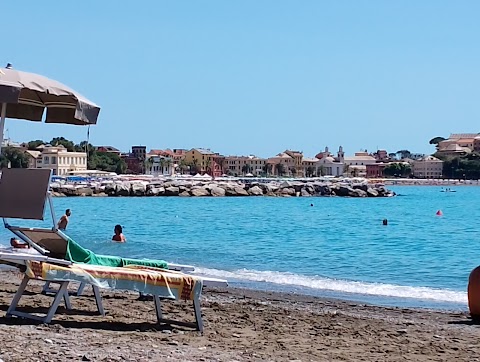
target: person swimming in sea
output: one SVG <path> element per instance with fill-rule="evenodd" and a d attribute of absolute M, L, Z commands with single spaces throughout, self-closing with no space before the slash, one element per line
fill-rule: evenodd
<path fill-rule="evenodd" d="M 122 243 L 126 242 L 126 239 L 124 235 L 123 234 L 123 230 L 121 225 L 117 224 L 114 228 L 114 234 L 112 238 L 112 241 Z"/>

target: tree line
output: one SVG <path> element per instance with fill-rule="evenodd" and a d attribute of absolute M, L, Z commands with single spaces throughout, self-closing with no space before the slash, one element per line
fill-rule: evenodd
<path fill-rule="evenodd" d="M 57 146 L 61 145 L 65 147 L 68 152 L 87 152 L 87 169 L 92 170 L 97 170 L 110 172 L 114 172 L 118 174 L 122 174 L 128 172 L 126 162 L 118 155 L 114 153 L 104 152 L 97 151 L 97 148 L 85 141 L 83 141 L 77 144 L 63 137 L 54 137 L 49 143 L 42 140 L 32 140 L 23 145 L 29 150 L 37 150 L 39 146 L 48 144 L 52 146 Z M 2 148 L 2 153 L 0 156 L 0 167 L 3 168 L 9 166 L 13 168 L 28 168 L 30 156 L 25 152 L 25 148 L 21 148 L 8 146 Z"/>

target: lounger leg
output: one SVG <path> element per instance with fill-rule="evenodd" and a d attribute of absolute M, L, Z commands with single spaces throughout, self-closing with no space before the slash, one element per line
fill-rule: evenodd
<path fill-rule="evenodd" d="M 12 316 L 15 311 L 17 306 L 30 279 L 29 277 L 25 275 L 13 299 L 11 304 L 8 309 L 6 313 L 7 318 L 8 317 Z"/>
<path fill-rule="evenodd" d="M 61 282 L 60 285 L 59 289 L 55 296 L 54 300 L 51 306 L 48 311 L 47 315 L 41 320 L 46 324 L 50 323 L 62 299 L 63 298 L 64 298 L 66 293 L 68 293 L 68 292 L 67 288 L 69 283 L 70 282 L 66 281 L 65 282 Z"/>
<path fill-rule="evenodd" d="M 86 283 L 82 283 L 84 282 L 80 283 L 80 284 L 76 293 L 76 296 L 81 296 L 86 285 Z"/>
<path fill-rule="evenodd" d="M 50 287 L 50 282 L 48 281 L 46 281 L 43 287 L 42 292 L 44 294 L 49 293 L 47 292 L 51 292 Z"/>
<path fill-rule="evenodd" d="M 162 316 L 161 303 L 160 299 L 157 294 L 153 296 L 154 298 L 155 307 L 158 323 L 161 323 L 163 320 Z"/>
<path fill-rule="evenodd" d="M 99 313 L 103 316 L 105 316 L 105 314 L 103 306 L 102 298 L 98 287 L 94 285 L 92 285 L 93 292 L 94 294 L 97 307 Z M 82 283 L 81 285 L 85 286 L 85 283 Z"/>
<path fill-rule="evenodd" d="M 199 331 L 203 333 L 203 323 L 200 304 L 199 298 L 195 298 L 193 302 L 193 303 L 195 314 L 197 329 Z"/>
<path fill-rule="evenodd" d="M 65 302 L 65 306 L 67 310 L 71 310 L 72 309 L 70 300 L 68 292 L 68 290 L 66 290 L 63 296 L 64 302 Z"/>

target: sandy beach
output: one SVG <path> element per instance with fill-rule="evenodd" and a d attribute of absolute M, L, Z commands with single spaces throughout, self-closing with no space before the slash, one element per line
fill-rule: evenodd
<path fill-rule="evenodd" d="M 50 326 L 15 318 L 5 318 L 5 313 L 20 282 L 21 274 L 16 272 L 0 272 L 0 360 L 7 361 L 252 361 L 454 361 L 480 361 L 480 326 L 472 323 L 467 313 L 379 307 L 341 301 L 277 293 L 262 292 L 230 288 L 226 290 L 205 289 L 202 301 L 205 330 L 203 335 L 189 328 L 156 325 L 153 301 L 137 301 L 138 293 L 102 291 L 107 316 L 101 317 L 95 313 L 95 304 L 89 287 L 83 297 L 72 297 L 73 312 L 61 307 Z M 165 316 L 172 319 L 193 320 L 193 311 L 189 302 L 164 302 Z M 51 301 L 51 297 L 29 293 L 20 301 L 27 311 L 42 311 Z M 29 290 L 39 292 L 42 284 L 34 283 Z"/>

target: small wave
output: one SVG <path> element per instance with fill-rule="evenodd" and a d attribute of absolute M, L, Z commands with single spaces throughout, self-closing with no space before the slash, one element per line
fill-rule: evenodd
<path fill-rule="evenodd" d="M 196 267 L 195 272 L 197 273 L 220 278 L 259 282 L 263 282 L 286 286 L 296 286 L 309 288 L 317 290 L 325 290 L 344 293 L 358 294 L 383 297 L 406 298 L 463 304 L 467 304 L 467 293 L 450 290 L 425 287 L 403 286 L 390 284 L 361 282 L 326 278 L 317 276 L 307 276 L 291 273 L 286 273 L 271 271 L 259 271 L 244 269 L 237 270 L 233 272 L 215 269 L 202 268 Z"/>

